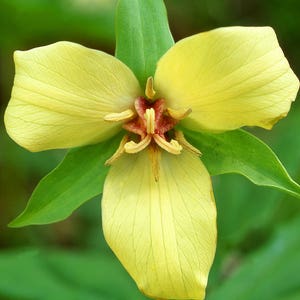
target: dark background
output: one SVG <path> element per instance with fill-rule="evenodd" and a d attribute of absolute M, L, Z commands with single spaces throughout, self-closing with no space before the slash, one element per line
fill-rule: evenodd
<path fill-rule="evenodd" d="M 40 179 L 56 166 L 65 152 L 60 150 L 39 153 L 29 153 L 10 140 L 4 129 L 3 114 L 10 97 L 10 93 L 13 82 L 14 68 L 12 57 L 14 50 L 24 50 L 62 40 L 72 41 L 114 54 L 114 10 L 116 1 L 100 0 L 0 0 L 0 197 L 0 299 L 143 299 L 125 272 L 107 247 L 101 232 L 100 199 L 93 199 L 85 204 L 66 220 L 55 224 L 14 229 L 8 228 L 7 224 L 23 210 L 32 191 Z M 300 201 L 278 191 L 255 186 L 244 178 L 237 175 L 224 175 L 213 178 L 218 211 L 218 250 L 208 288 L 208 299 L 300 300 L 300 253 Z M 280 43 L 295 73 L 300 76 L 299 50 L 300 46 L 300 1 L 294 0 L 187 0 L 166 0 L 171 30 L 176 41 L 192 34 L 218 27 L 238 25 L 253 26 L 271 26 L 275 29 Z M 288 117 L 278 123 L 272 131 L 258 130 L 253 131 L 272 147 L 295 180 L 300 182 L 300 107 L 296 100 Z"/>

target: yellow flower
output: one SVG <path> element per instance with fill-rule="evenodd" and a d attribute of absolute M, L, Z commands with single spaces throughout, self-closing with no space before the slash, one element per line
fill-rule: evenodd
<path fill-rule="evenodd" d="M 113 136 L 123 127 L 127 132 L 116 152 L 106 163 L 112 165 L 105 182 L 102 203 L 103 227 L 106 240 L 116 255 L 136 282 L 141 291 L 154 299 L 204 299 L 209 270 L 213 260 L 216 244 L 216 212 L 210 177 L 199 157 L 200 152 L 185 140 L 182 132 L 177 131 L 175 125 L 180 123 L 181 127 L 199 131 L 219 132 L 236 129 L 243 126 L 258 126 L 268 129 L 287 114 L 298 90 L 299 81 L 292 71 L 279 46 L 274 31 L 267 27 L 232 27 L 218 29 L 189 37 L 178 42 L 159 60 L 154 76 L 149 78 L 144 92 L 130 69 L 117 59 L 107 54 L 68 42 L 61 42 L 23 52 L 17 51 L 15 55 L 16 72 L 12 96 L 5 114 L 5 122 L 8 134 L 18 143 L 31 151 L 82 146 L 103 141 Z"/>

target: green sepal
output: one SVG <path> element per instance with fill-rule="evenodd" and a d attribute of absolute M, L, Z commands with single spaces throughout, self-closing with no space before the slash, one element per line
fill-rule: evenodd
<path fill-rule="evenodd" d="M 231 131 L 219 134 L 202 133 L 190 131 L 185 129 L 185 135 L 192 145 L 198 148 L 203 154 L 201 158 L 211 175 L 216 175 L 228 173 L 237 173 L 243 175 L 257 185 L 275 188 L 288 193 L 300 199 L 300 187 L 290 176 L 276 155 L 266 144 L 256 137 L 249 133 L 243 130 L 239 130 Z"/>
<path fill-rule="evenodd" d="M 130 67 L 138 79 L 144 89 L 146 81 L 149 76 L 153 76 L 155 71 L 157 62 L 162 55 L 174 44 L 174 41 L 169 28 L 166 10 L 165 6 L 162 0 L 119 0 L 116 12 L 116 57 Z"/>
<path fill-rule="evenodd" d="M 34 190 L 24 211 L 14 220 L 8 225 L 11 227 L 19 227 L 36 224 L 46 224 L 63 220 L 72 214 L 72 212 L 88 200 L 102 193 L 103 184 L 109 167 L 104 166 L 105 161 L 113 154 L 117 147 L 120 140 L 120 135 L 109 140 L 98 144 L 72 149 L 68 152 L 62 162 L 51 172 L 42 179 Z"/>

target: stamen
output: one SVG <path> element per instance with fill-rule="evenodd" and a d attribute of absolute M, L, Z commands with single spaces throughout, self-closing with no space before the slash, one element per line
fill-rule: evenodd
<path fill-rule="evenodd" d="M 111 113 L 104 116 L 104 120 L 106 121 L 113 122 L 124 121 L 128 121 L 136 116 L 136 114 L 133 110 L 129 109 L 128 109 L 124 111 L 119 113 Z"/>
<path fill-rule="evenodd" d="M 172 154 L 180 154 L 182 149 L 182 147 L 177 141 L 173 139 L 169 142 L 157 134 L 154 134 L 153 137 L 156 143 L 162 148 Z"/>
<path fill-rule="evenodd" d="M 125 152 L 130 154 L 139 152 L 146 148 L 150 143 L 151 141 L 151 137 L 152 136 L 148 135 L 138 143 L 136 143 L 133 141 L 127 142 L 124 147 Z"/>
<path fill-rule="evenodd" d="M 186 140 L 182 131 L 175 131 L 175 137 L 178 141 L 183 147 L 184 148 L 190 152 L 197 155 L 197 156 L 201 156 L 202 153 L 196 148 L 192 145 Z"/>
<path fill-rule="evenodd" d="M 107 161 L 106 159 L 105 165 L 112 165 L 114 161 L 116 161 L 124 152 L 124 147 L 127 142 L 128 142 L 129 138 L 126 134 L 122 139 L 117 150 L 115 152 Z"/>
<path fill-rule="evenodd" d="M 146 120 L 146 128 L 147 134 L 154 134 L 155 128 L 155 110 L 152 108 L 148 109 L 147 108 L 144 116 Z"/>
<path fill-rule="evenodd" d="M 186 108 L 178 110 L 173 109 L 169 108 L 167 108 L 167 111 L 169 115 L 173 118 L 177 120 L 181 120 L 187 117 L 192 111 L 192 109 L 190 108 L 186 109 Z"/>
<path fill-rule="evenodd" d="M 158 182 L 159 178 L 160 164 L 160 158 L 161 152 L 156 144 L 151 144 L 149 147 L 149 154 L 152 167 L 152 171 L 154 176 L 155 181 Z"/>
<path fill-rule="evenodd" d="M 145 94 L 148 99 L 152 100 L 154 97 L 156 93 L 155 89 L 154 91 L 153 77 L 151 76 L 152 77 L 148 77 L 145 90 Z"/>

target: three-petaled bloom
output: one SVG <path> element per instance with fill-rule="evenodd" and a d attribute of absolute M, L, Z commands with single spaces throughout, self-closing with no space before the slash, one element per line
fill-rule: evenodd
<path fill-rule="evenodd" d="M 178 131 L 176 125 L 196 131 L 218 132 L 235 129 L 247 125 L 270 129 L 276 121 L 286 116 L 298 91 L 299 81 L 292 71 L 279 46 L 274 31 L 268 27 L 232 27 L 222 28 L 192 36 L 178 42 L 163 55 L 159 61 L 154 76 L 149 78 L 144 92 L 131 70 L 117 59 L 105 53 L 67 42 L 61 42 L 23 52 L 15 52 L 16 73 L 12 96 L 5 113 L 5 122 L 8 134 L 20 145 L 32 151 L 80 146 L 100 142 L 113 136 L 122 128 L 128 131 L 114 155 L 106 162 L 112 165 L 105 182 L 102 203 L 103 227 L 107 242 L 143 292 L 150 297 L 158 299 L 203 299 L 209 271 L 213 260 L 216 244 L 216 212 L 210 177 L 199 157 L 200 152 L 186 141 L 182 132 Z"/>

